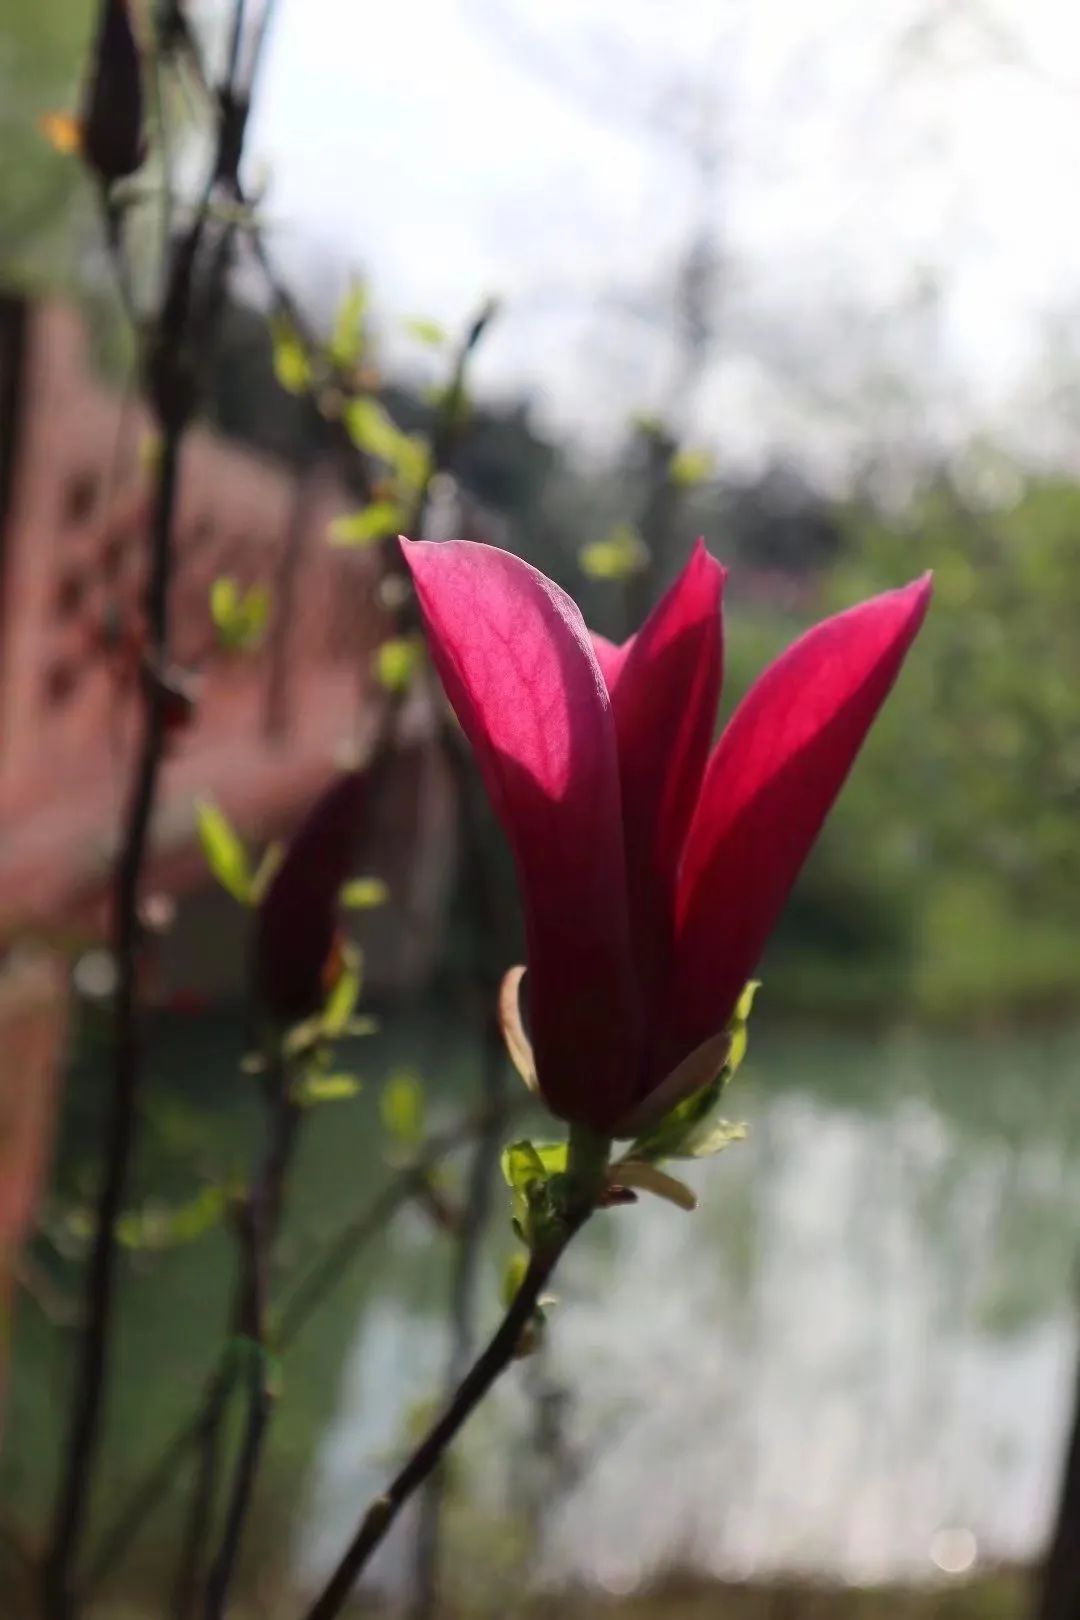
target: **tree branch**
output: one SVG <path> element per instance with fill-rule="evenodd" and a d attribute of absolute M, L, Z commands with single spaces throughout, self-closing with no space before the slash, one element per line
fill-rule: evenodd
<path fill-rule="evenodd" d="M 566 1245 L 589 1214 L 587 1207 L 568 1222 L 559 1242 L 533 1255 L 520 1287 L 495 1334 L 463 1380 L 448 1407 L 420 1443 L 384 1493 L 370 1502 L 355 1536 L 320 1596 L 306 1613 L 305 1620 L 336 1620 L 361 1573 L 389 1530 L 402 1507 L 433 1472 L 454 1438 L 515 1356 L 523 1333 L 531 1320 L 545 1288 Z"/>

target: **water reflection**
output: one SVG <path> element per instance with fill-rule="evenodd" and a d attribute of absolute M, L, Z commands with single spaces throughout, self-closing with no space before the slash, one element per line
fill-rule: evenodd
<path fill-rule="evenodd" d="M 695 1217 L 652 1202 L 595 1222 L 565 1267 L 543 1376 L 572 1391 L 560 1488 L 546 1491 L 540 1564 L 547 1578 L 597 1580 L 618 1591 L 675 1562 L 727 1575 L 792 1568 L 862 1579 L 932 1575 L 955 1544 L 988 1559 L 1033 1556 L 1048 1525 L 1076 1352 L 1071 1269 L 1080 1220 L 1080 1107 L 1075 1036 L 1035 1041 L 810 1041 L 780 1038 L 756 1048 L 752 1075 L 731 1106 L 752 1124 L 751 1141 L 690 1172 L 702 1201 Z M 321 1572 L 349 1533 L 360 1502 L 381 1475 L 371 1458 L 401 1439 L 403 1407 L 428 1393 L 439 1353 L 410 1310 L 380 1298 L 362 1314 L 336 1411 L 314 1469 L 308 1521 L 319 1533 L 299 1537 L 306 1579 Z M 505 1382 L 486 1422 L 469 1437 L 470 1485 L 496 1518 L 510 1500 L 527 1498 L 517 1437 L 532 1423 L 523 1368 Z M 404 1226 L 395 1233 L 394 1276 L 407 1275 L 417 1232 Z M 401 1542 L 381 1570 L 392 1585 L 400 1574 Z"/>

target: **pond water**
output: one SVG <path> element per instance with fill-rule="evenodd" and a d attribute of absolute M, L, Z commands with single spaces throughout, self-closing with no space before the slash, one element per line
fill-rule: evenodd
<path fill-rule="evenodd" d="M 748 1140 L 689 1170 L 701 1204 L 692 1216 L 652 1200 L 598 1216 L 563 1263 L 543 1355 L 514 1367 L 467 1438 L 455 1484 L 452 1523 L 462 1548 L 491 1547 L 523 1523 L 514 1548 L 550 1580 L 583 1579 L 620 1592 L 675 1564 L 729 1575 L 793 1569 L 849 1578 L 931 1577 L 943 1566 L 1036 1556 L 1050 1519 L 1077 1358 L 1076 1262 L 1080 1248 L 1080 1030 L 977 1037 L 828 1035 L 771 1029 L 765 1007 L 726 1112 L 750 1125 Z M 261 1511 L 280 1515 L 277 1539 L 304 1585 L 326 1571 L 439 1379 L 446 1286 L 446 1243 L 416 1209 L 405 1209 L 349 1273 L 289 1359 Z M 107 1480 L 114 1504 L 193 1400 L 227 1311 L 230 1252 L 221 1233 L 158 1259 L 137 1256 L 129 1267 Z M 380 1076 L 404 1065 L 428 1077 L 436 1114 L 450 1116 L 467 1095 L 473 1048 L 453 1016 L 402 1016 L 356 1053 L 367 1086 L 359 1099 L 318 1110 L 302 1155 L 283 1261 L 295 1268 L 383 1179 L 376 1098 Z M 183 1186 L 182 1163 L 223 1171 L 242 1136 L 250 1103 L 233 1077 L 236 1034 L 215 1020 L 164 1043 L 149 1114 L 145 1184 Z M 60 1354 L 31 1309 L 22 1311 L 5 1487 L 43 1505 Z M 482 1322 L 494 1321 L 502 1266 L 511 1248 L 502 1193 L 483 1277 Z M 384 1583 L 398 1581 L 408 1554 L 408 1525 L 378 1567 Z M 209 1109 L 217 1131 L 209 1147 L 194 1125 Z"/>

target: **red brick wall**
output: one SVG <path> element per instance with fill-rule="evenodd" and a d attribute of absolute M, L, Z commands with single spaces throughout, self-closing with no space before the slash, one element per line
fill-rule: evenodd
<path fill-rule="evenodd" d="M 139 405 L 111 395 L 89 372 L 78 319 L 61 304 L 43 304 L 32 311 L 21 401 L 19 452 L 5 534 L 0 651 L 0 932 L 14 917 L 52 914 L 68 895 L 99 882 L 115 837 L 132 742 L 131 686 L 113 632 L 137 623 L 148 508 L 148 418 Z M 343 492 L 324 470 L 299 480 L 280 466 L 195 429 L 185 441 L 180 479 L 176 577 L 172 596 L 175 655 L 202 679 L 198 717 L 167 768 L 160 826 L 163 847 L 178 850 L 190 837 L 193 799 L 204 792 L 223 800 L 253 829 L 280 821 L 292 804 L 330 771 L 335 753 L 362 729 L 372 693 L 367 669 L 378 630 L 369 559 L 327 546 L 326 525 L 347 504 Z M 291 530 L 301 553 L 292 598 L 285 604 L 286 633 L 280 642 L 272 633 L 258 654 L 223 655 L 216 647 L 208 603 L 210 583 L 222 573 L 275 586 Z M 284 726 L 270 736 L 273 645 L 284 656 Z"/>

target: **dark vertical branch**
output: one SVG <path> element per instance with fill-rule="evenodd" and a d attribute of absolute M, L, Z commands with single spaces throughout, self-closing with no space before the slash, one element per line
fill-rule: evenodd
<path fill-rule="evenodd" d="M 267 647 L 267 678 L 263 730 L 268 741 L 282 742 L 289 729 L 288 685 L 294 616 L 291 610 L 300 566 L 304 552 L 312 497 L 318 472 L 307 468 L 297 471 L 289 515 L 272 592 L 272 617 Z"/>
<path fill-rule="evenodd" d="M 481 1088 L 487 1117 L 473 1153 L 463 1215 L 458 1234 L 451 1289 L 450 1342 L 444 1388 L 447 1401 L 461 1380 L 473 1351 L 476 1334 L 477 1281 L 483 1244 L 491 1213 L 492 1193 L 503 1136 L 503 1107 L 506 1073 L 505 1048 L 492 1003 L 483 1031 L 481 1062 Z M 439 1582 L 441 1531 L 446 1482 L 444 1469 L 435 1469 L 420 1502 L 412 1610 L 414 1620 L 425 1620 L 435 1612 Z"/>
<path fill-rule="evenodd" d="M 142 1062 L 142 1037 L 138 985 L 141 937 L 139 901 L 159 780 L 167 739 L 170 590 L 174 563 L 174 525 L 182 441 L 196 404 L 196 365 L 191 338 L 198 319 L 197 268 L 216 185 L 239 171 L 250 95 L 236 96 L 245 0 L 235 0 L 228 73 L 219 91 L 215 159 L 187 230 L 176 239 L 167 264 L 160 310 L 142 356 L 143 380 L 160 425 L 161 449 L 153 500 L 145 601 L 146 637 L 140 693 L 141 725 L 133 779 L 113 883 L 112 927 L 117 983 L 113 1012 L 113 1062 L 104 1146 L 104 1167 L 97 1201 L 94 1239 L 86 1274 L 83 1334 L 63 1465 L 50 1542 L 43 1567 L 43 1604 L 48 1620 L 70 1620 L 77 1611 L 75 1572 L 100 1450 L 117 1266 L 116 1224 L 123 1202 L 134 1140 Z M 204 311 L 218 308 L 221 290 L 211 285 L 202 290 Z M 223 276 L 228 260 L 219 255 L 216 268 Z"/>
<path fill-rule="evenodd" d="M 395 1521 L 401 1509 L 438 1466 L 461 1428 L 514 1358 L 522 1338 L 566 1244 L 587 1217 L 588 1209 L 582 1209 L 568 1224 L 559 1243 L 533 1254 L 520 1287 L 490 1342 L 471 1367 L 446 1408 L 384 1492 L 372 1500 L 349 1547 L 319 1597 L 306 1613 L 305 1620 L 333 1620 L 340 1614 L 361 1574 Z"/>
<path fill-rule="evenodd" d="M 400 1208 L 413 1199 L 423 1199 L 433 1171 L 444 1158 L 465 1144 L 487 1123 L 484 1118 L 471 1116 L 429 1141 L 415 1162 L 404 1168 L 360 1211 L 346 1220 L 302 1274 L 283 1301 L 276 1336 L 277 1351 L 284 1354 L 300 1336 L 309 1320 L 342 1280 L 368 1244 L 385 1229 Z M 179 1470 L 192 1448 L 209 1448 L 208 1436 L 217 1434 L 225 1402 L 234 1384 L 234 1364 L 221 1361 L 211 1374 L 196 1412 L 173 1433 L 152 1465 L 142 1474 L 118 1509 L 90 1560 L 83 1585 L 84 1594 L 95 1590 L 119 1561 L 168 1494 Z M 199 1499 L 206 1503 L 207 1520 L 213 1505 L 213 1484 L 216 1477 L 216 1451 L 200 1464 L 200 1476 L 210 1476 L 199 1488 Z M 185 1553 L 185 1568 L 194 1569 L 195 1592 L 200 1571 L 190 1552 Z M 175 1595 L 171 1614 L 187 1615 L 189 1609 L 178 1609 Z M 204 1546 L 205 1529 L 196 1532 L 196 1546 Z"/>
<path fill-rule="evenodd" d="M 270 1419 L 273 1400 L 267 1320 L 269 1270 L 284 1203 L 287 1176 L 297 1138 L 298 1110 L 290 1091 L 291 1077 L 282 1063 L 271 1074 L 267 1095 L 268 1117 L 265 1156 L 240 1223 L 241 1263 L 240 1332 L 246 1341 L 247 1367 L 247 1411 L 244 1432 L 227 1505 L 221 1540 L 208 1576 L 204 1611 L 206 1620 L 221 1620 L 236 1567 Z"/>
<path fill-rule="evenodd" d="M 177 1465 L 181 1462 L 190 1438 L 197 1448 L 196 1466 L 182 1535 L 169 1612 L 172 1620 L 189 1620 L 194 1612 L 203 1575 L 203 1562 L 212 1524 L 217 1491 L 223 1425 L 236 1379 L 235 1363 L 228 1348 L 222 1354 L 208 1387 L 193 1433 L 185 1432 L 182 1446 L 173 1451 Z"/>
<path fill-rule="evenodd" d="M 507 1058 L 495 1008 L 501 967 L 506 958 L 501 942 L 500 913 L 490 855 L 485 845 L 485 821 L 470 761 L 452 734 L 445 737 L 465 824 L 464 879 L 471 906 L 473 973 L 480 1056 L 478 1113 L 485 1121 L 473 1152 L 463 1216 L 457 1235 L 456 1259 L 451 1282 L 448 1355 L 443 1394 L 447 1403 L 467 1368 L 475 1345 L 479 1266 L 490 1215 L 506 1111 Z M 427 1620 L 436 1610 L 439 1584 L 441 1530 L 445 1498 L 445 1472 L 436 1468 L 420 1501 L 416 1543 L 412 1620 Z"/>
<path fill-rule="evenodd" d="M 179 411 L 163 422 L 163 440 L 150 539 L 151 565 L 146 598 L 148 629 L 147 667 L 142 684 L 142 735 L 113 891 L 113 945 L 118 975 L 113 1017 L 113 1068 L 105 1147 L 105 1166 L 98 1198 L 95 1234 L 85 1285 L 85 1322 L 60 1491 L 44 1576 L 45 1609 L 51 1620 L 67 1620 L 74 1611 L 72 1579 L 99 1452 L 117 1258 L 115 1230 L 122 1205 L 134 1137 L 141 1059 L 138 996 L 139 894 L 165 741 L 165 689 L 160 675 L 167 658 L 169 640 L 168 603 L 172 564 L 172 534 L 184 414 Z"/>
<path fill-rule="evenodd" d="M 1056 1519 L 1041 1574 L 1035 1612 L 1036 1620 L 1075 1620 L 1080 1613 L 1080 1355 L 1078 1355 L 1076 1383 L 1070 1433 L 1063 1465 Z"/>

